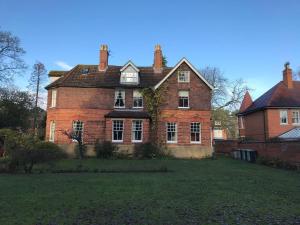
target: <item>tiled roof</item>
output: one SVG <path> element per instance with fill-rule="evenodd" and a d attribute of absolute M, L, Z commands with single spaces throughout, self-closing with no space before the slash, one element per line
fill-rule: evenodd
<path fill-rule="evenodd" d="M 284 139 L 300 139 L 300 127 L 295 127 L 297 128 L 294 128 L 278 136 L 279 138 Z"/>
<path fill-rule="evenodd" d="M 245 93 L 245 94 L 244 98 L 240 107 L 239 112 L 242 112 L 246 110 L 253 102 L 251 97 L 248 91 Z"/>
<path fill-rule="evenodd" d="M 66 73 L 60 78 L 55 81 L 46 87 L 46 89 L 63 86 L 66 87 L 108 87 L 106 88 L 113 87 L 138 87 L 142 88 L 154 86 L 156 84 L 166 76 L 170 72 L 172 68 L 168 67 L 164 68 L 162 73 L 154 73 L 153 67 L 138 67 L 139 71 L 140 81 L 138 85 L 120 84 L 120 70 L 123 66 L 117 66 L 109 65 L 106 71 L 102 72 L 98 71 L 98 65 L 77 65 L 71 70 Z M 89 69 L 87 74 L 83 74 L 83 70 Z"/>
<path fill-rule="evenodd" d="M 105 115 L 106 118 L 150 118 L 150 116 L 147 112 L 143 111 L 124 110 L 114 110 L 116 111 L 112 111 Z"/>
<path fill-rule="evenodd" d="M 239 112 L 238 115 L 243 115 L 247 114 L 267 108 L 277 108 L 300 107 L 300 81 L 293 81 L 293 88 L 289 88 L 285 85 L 283 81 L 281 81 L 257 99 L 248 107 L 244 110 Z"/>
<path fill-rule="evenodd" d="M 63 71 L 53 70 L 49 72 L 49 77 L 60 77 L 65 75 L 68 71 Z"/>

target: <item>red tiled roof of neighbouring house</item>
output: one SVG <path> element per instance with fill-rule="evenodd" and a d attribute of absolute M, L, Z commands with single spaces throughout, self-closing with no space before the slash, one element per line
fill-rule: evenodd
<path fill-rule="evenodd" d="M 281 81 L 273 87 L 257 99 L 248 107 L 242 111 L 239 112 L 238 115 L 243 115 L 247 114 L 267 108 L 287 108 L 300 107 L 300 81 L 293 81 L 293 88 L 288 88 L 283 81 Z"/>

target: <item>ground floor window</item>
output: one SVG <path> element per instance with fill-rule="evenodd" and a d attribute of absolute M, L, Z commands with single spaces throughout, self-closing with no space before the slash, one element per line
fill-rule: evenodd
<path fill-rule="evenodd" d="M 83 121 L 77 120 L 75 121 L 73 121 L 73 131 L 75 136 L 81 139 L 82 142 L 83 140 L 83 131 L 84 125 Z"/>
<path fill-rule="evenodd" d="M 143 121 L 141 120 L 133 120 L 132 123 L 132 142 L 142 142 L 142 135 L 143 125 Z"/>
<path fill-rule="evenodd" d="M 112 127 L 112 141 L 117 142 L 123 142 L 123 138 L 124 126 L 123 120 L 113 120 Z"/>
<path fill-rule="evenodd" d="M 201 127 L 199 122 L 192 122 L 190 125 L 191 142 L 192 143 L 199 143 L 201 142 L 200 131 L 200 127 Z"/>
<path fill-rule="evenodd" d="M 166 125 L 167 141 L 167 143 L 177 143 L 177 124 L 173 122 L 168 122 Z"/>
<path fill-rule="evenodd" d="M 299 111 L 293 111 L 292 114 L 292 123 L 295 124 L 300 124 L 300 118 Z"/>
<path fill-rule="evenodd" d="M 50 123 L 50 127 L 49 140 L 50 142 L 54 142 L 55 136 L 55 121 L 51 121 Z"/>

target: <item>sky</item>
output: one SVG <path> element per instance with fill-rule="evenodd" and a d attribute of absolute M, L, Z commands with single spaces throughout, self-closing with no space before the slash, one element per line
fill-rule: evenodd
<path fill-rule="evenodd" d="M 99 44 L 107 44 L 111 52 L 109 64 L 116 65 L 124 65 L 129 59 L 139 66 L 152 65 L 154 48 L 155 44 L 161 44 L 163 53 L 167 58 L 169 67 L 175 65 L 182 57 L 186 57 L 196 68 L 203 68 L 207 66 L 218 67 L 228 79 L 233 80 L 240 78 L 244 79 L 252 90 L 251 94 L 254 99 L 258 97 L 282 79 L 282 72 L 284 63 L 289 61 L 293 70 L 300 69 L 300 0 L 239 0 L 176 1 L 151 0 L 123 1 L 108 0 L 104 1 L 34 0 L 19 1 L 15 0 L 0 0 L 0 29 L 11 32 L 20 38 L 22 47 L 26 50 L 25 61 L 29 67 L 24 76 L 16 78 L 15 82 L 20 88 L 25 88 L 32 66 L 37 60 L 43 62 L 48 70 L 62 70 L 69 69 L 78 64 L 99 64 Z"/>

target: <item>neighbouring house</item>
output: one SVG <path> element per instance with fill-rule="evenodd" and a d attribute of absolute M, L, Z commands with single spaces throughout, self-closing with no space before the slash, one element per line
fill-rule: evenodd
<path fill-rule="evenodd" d="M 164 103 L 160 105 L 161 112 L 158 123 L 158 130 L 159 136 L 174 156 L 179 157 L 201 157 L 210 155 L 212 151 L 211 142 L 211 101 L 212 87 L 186 58 L 181 59 L 174 67 L 167 67 L 163 65 L 163 55 L 160 45 L 155 46 L 153 66 L 137 66 L 131 60 L 121 66 L 109 65 L 109 53 L 107 45 L 100 45 L 100 61 L 98 65 L 77 65 L 69 71 L 50 71 L 49 75 L 51 82 L 46 88 L 48 92 L 46 139 L 62 146 L 67 149 L 71 142 L 61 131 L 69 129 L 82 134 L 83 143 L 93 145 L 97 140 L 102 141 L 106 140 L 117 144 L 121 150 L 132 151 L 135 144 L 149 142 L 151 137 L 151 116 L 147 110 L 145 99 L 142 93 L 142 89 L 149 88 L 156 89 L 165 86 Z"/>
<path fill-rule="evenodd" d="M 283 72 L 283 80 L 278 83 L 273 87 L 253 102 L 248 91 L 245 95 L 238 114 L 239 134 L 240 137 L 248 140 L 266 141 L 274 138 L 291 139 L 295 139 L 300 137 L 300 85 L 300 81 L 293 81 L 292 69 L 289 67 L 289 63 L 286 63 Z"/>

